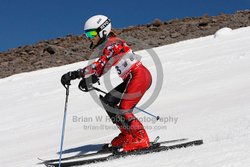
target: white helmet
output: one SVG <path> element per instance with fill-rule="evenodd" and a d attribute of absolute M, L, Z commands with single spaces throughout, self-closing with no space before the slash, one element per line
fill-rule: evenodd
<path fill-rule="evenodd" d="M 100 38 L 106 37 L 110 32 L 111 30 L 111 20 L 107 17 L 103 15 L 95 15 L 90 18 L 85 22 L 84 29 L 85 33 L 91 30 L 96 30 L 96 31 Z"/>

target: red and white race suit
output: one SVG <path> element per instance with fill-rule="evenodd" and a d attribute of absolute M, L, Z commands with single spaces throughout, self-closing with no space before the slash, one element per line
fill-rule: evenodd
<path fill-rule="evenodd" d="M 101 49 L 101 56 L 94 62 L 88 66 L 83 69 L 83 78 L 94 74 L 99 77 L 106 73 L 110 68 L 114 66 L 118 74 L 123 80 L 128 82 L 127 86 L 119 106 L 120 109 L 128 110 L 132 108 L 137 104 L 151 84 L 152 79 L 150 73 L 142 64 L 140 60 L 140 56 L 134 54 L 128 45 L 122 40 L 116 37 L 109 37 L 106 42 Z"/>

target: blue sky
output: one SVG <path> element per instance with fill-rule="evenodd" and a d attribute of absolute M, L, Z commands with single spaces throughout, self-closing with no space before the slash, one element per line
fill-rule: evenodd
<path fill-rule="evenodd" d="M 93 15 L 102 14 L 109 16 L 112 21 L 112 25 L 117 28 L 127 27 L 131 25 L 146 24 L 151 22 L 156 18 L 166 21 L 175 18 L 179 18 L 200 16 L 206 13 L 212 16 L 217 15 L 222 12 L 228 14 L 233 13 L 238 10 L 250 9 L 250 0 L 164 0 L 155 0 L 151 1 L 143 0 L 105 0 L 107 1 L 99 0 L 35 0 L 0 0 L 0 51 L 3 51 L 20 46 L 32 44 L 40 41 L 59 37 L 63 37 L 69 34 L 78 35 L 83 33 L 83 25 L 86 20 Z"/>

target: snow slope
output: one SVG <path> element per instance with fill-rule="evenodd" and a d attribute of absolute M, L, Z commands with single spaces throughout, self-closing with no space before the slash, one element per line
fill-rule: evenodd
<path fill-rule="evenodd" d="M 208 166 L 249 166 L 250 162 L 250 61 L 250 27 L 229 31 L 220 30 L 216 35 L 185 41 L 170 45 L 154 48 L 160 59 L 163 67 L 164 76 L 162 89 L 156 101 L 146 110 L 162 117 L 162 121 L 156 122 L 150 117 L 142 113 L 135 114 L 143 121 L 152 140 L 158 135 L 164 140 L 186 137 L 204 140 L 204 145 L 196 147 L 140 156 L 134 156 L 126 158 L 89 166 L 116 167 L 128 166 L 132 167 L 139 166 L 149 167 L 154 166 L 189 166 L 194 167 L 199 166 L 203 167 Z M 74 70 L 85 66 L 88 62 L 81 62 L 65 66 L 26 73 L 16 75 L 0 80 L 0 146 L 0 166 L 13 167 L 41 166 L 36 158 L 57 158 L 58 154 L 65 98 L 65 90 L 60 83 L 60 76 L 70 70 Z M 105 111 L 95 103 L 89 93 L 84 93 L 78 90 L 76 80 L 70 88 L 68 111 L 63 157 L 96 150 L 101 143 L 110 141 L 118 132 L 109 120 L 107 120 Z M 143 62 L 150 70 L 156 79 L 156 70 L 152 59 L 146 51 L 139 51 Z M 156 81 L 154 80 L 153 85 L 143 99 L 139 106 L 148 99 L 154 90 Z M 110 75 L 116 85 L 121 82 L 113 70 Z M 100 88 L 105 89 L 103 81 Z M 98 120 L 97 116 L 103 120 Z"/>

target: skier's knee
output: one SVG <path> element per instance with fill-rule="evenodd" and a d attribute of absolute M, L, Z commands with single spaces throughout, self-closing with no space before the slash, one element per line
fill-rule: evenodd
<path fill-rule="evenodd" d="M 105 103 L 112 107 L 115 107 L 120 101 L 120 99 L 115 97 L 109 93 L 105 95 L 104 98 Z"/>
<path fill-rule="evenodd" d="M 106 100 L 108 99 L 100 95 L 99 97 L 101 101 L 103 106 L 110 118 L 115 125 L 117 122 L 116 118 L 118 109 L 115 107 L 110 105 L 110 101 Z"/>

